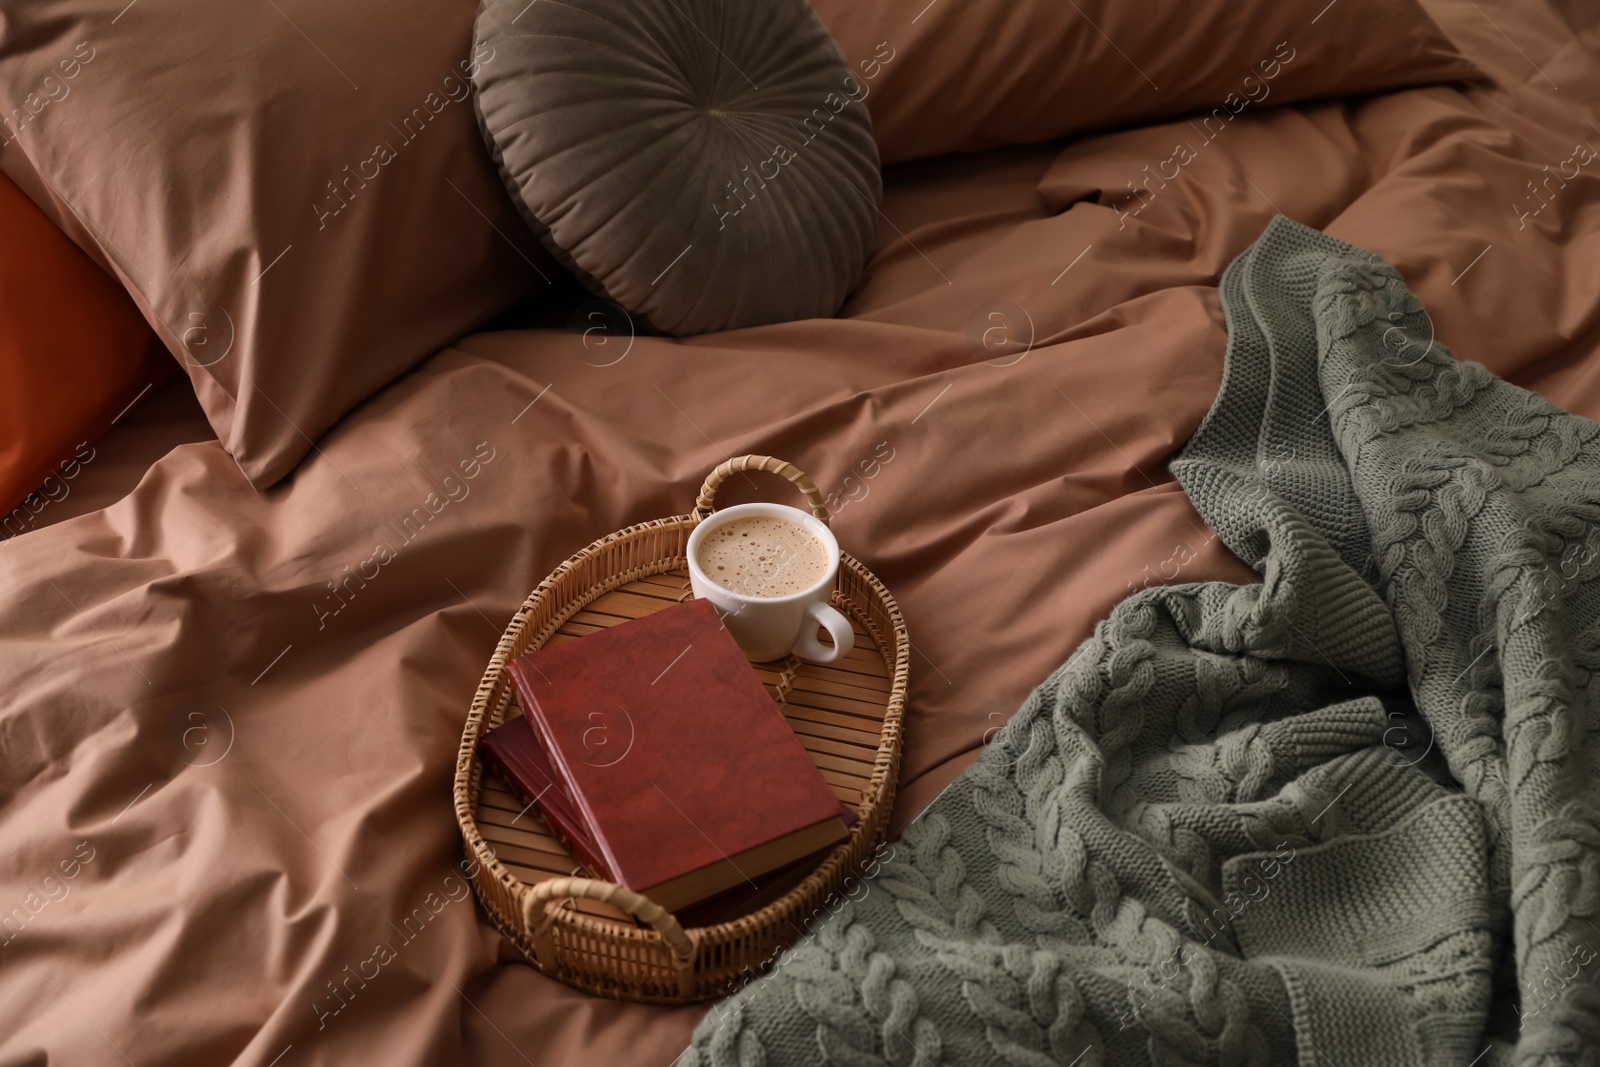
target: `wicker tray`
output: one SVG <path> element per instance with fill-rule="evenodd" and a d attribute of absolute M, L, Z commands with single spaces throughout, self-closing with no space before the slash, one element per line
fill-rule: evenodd
<path fill-rule="evenodd" d="M 462 735 L 454 783 L 454 804 L 469 859 L 478 863 L 473 886 L 491 920 L 543 972 L 577 988 L 619 999 L 678 1004 L 724 996 L 765 969 L 841 891 L 871 864 L 894 798 L 902 743 L 902 715 L 907 691 L 909 642 L 903 618 L 887 589 L 858 561 L 843 552 L 833 605 L 854 622 L 854 650 L 834 665 L 820 666 L 791 657 L 755 668 L 834 792 L 860 814 L 850 836 L 797 888 L 749 915 L 713 926 L 687 928 L 650 900 L 615 884 L 589 878 L 533 809 L 525 807 L 493 775 L 484 775 L 476 752 L 480 735 L 520 712 L 505 665 L 526 652 L 638 617 L 690 599 L 685 544 L 695 525 L 711 513 L 716 489 L 731 474 L 756 469 L 783 475 L 805 494 L 815 517 L 829 521 L 823 498 L 809 477 L 783 460 L 745 455 L 721 464 L 707 477 L 692 513 L 638 524 L 601 539 L 567 560 L 535 589 L 510 621 L 480 683 Z"/>

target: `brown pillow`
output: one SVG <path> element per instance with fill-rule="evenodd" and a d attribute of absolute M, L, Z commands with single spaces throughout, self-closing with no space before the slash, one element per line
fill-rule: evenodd
<path fill-rule="evenodd" d="M 476 40 L 503 58 L 479 70 L 477 103 L 485 131 L 507 185 L 546 244 L 592 288 L 656 328 L 679 336 L 834 314 L 858 281 L 874 234 L 882 181 L 868 113 L 851 92 L 858 82 L 805 0 L 585 0 L 529 5 L 527 0 L 483 0 Z"/>
<path fill-rule="evenodd" d="M 1358 94 L 1433 82 L 1482 78 L 1413 0 L 1010 0 L 1004 3 L 972 3 L 965 0 L 810 0 L 861 80 L 884 163 L 1049 139 L 1067 134 L 1215 109 L 1214 125 L 1246 109 L 1310 98 Z"/>
<path fill-rule="evenodd" d="M 35 0 L 7 8 L 0 65 L 0 165 L 121 279 L 191 379 L 218 437 L 256 487 L 265 488 L 289 472 L 321 433 L 357 403 L 423 358 L 503 309 L 554 269 L 552 261 L 525 232 L 477 133 L 469 79 L 497 56 L 471 46 L 476 0 L 276 0 L 272 3 L 145 2 L 110 11 L 98 0 Z"/>

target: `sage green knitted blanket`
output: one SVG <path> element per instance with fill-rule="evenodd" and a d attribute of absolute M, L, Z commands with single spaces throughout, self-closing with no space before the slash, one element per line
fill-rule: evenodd
<path fill-rule="evenodd" d="M 1230 334 L 1224 383 L 1212 410 L 1172 467 L 1196 507 L 1229 547 L 1263 574 L 1261 584 L 1202 583 L 1145 590 L 1120 603 L 1076 653 L 1033 692 L 982 757 L 920 815 L 866 877 L 766 976 L 708 1013 L 681 1067 L 1184 1064 L 1455 1065 L 1597 1063 L 1600 1052 L 1600 821 L 1596 815 L 1600 647 L 1600 428 L 1449 354 L 1396 271 L 1373 255 L 1279 217 L 1226 272 L 1221 288 Z"/>

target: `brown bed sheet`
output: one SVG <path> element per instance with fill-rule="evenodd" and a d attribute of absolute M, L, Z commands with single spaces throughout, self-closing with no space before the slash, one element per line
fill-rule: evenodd
<path fill-rule="evenodd" d="M 449 785 L 463 714 L 500 629 L 531 586 L 577 547 L 630 522 L 686 510 L 703 474 L 726 455 L 762 451 L 791 459 L 844 499 L 835 529 L 899 597 L 915 647 L 898 826 L 975 756 L 986 736 L 1133 585 L 1251 575 L 1212 540 L 1164 468 L 1213 399 L 1226 343 L 1214 283 L 1276 210 L 1384 255 L 1400 268 L 1453 350 L 1590 417 L 1600 415 L 1600 161 L 1553 190 L 1536 216 L 1526 186 L 1600 138 L 1586 102 L 1600 99 L 1600 62 L 1561 14 L 1541 0 L 1436 0 L 1434 16 L 1500 87 L 1423 89 L 1369 99 L 1246 112 L 1147 199 L 1126 186 L 1197 134 L 1184 121 L 1056 145 L 893 169 L 870 274 L 841 317 L 681 341 L 638 338 L 616 363 L 552 328 L 482 332 L 445 351 L 345 418 L 288 484 L 258 495 L 214 441 L 188 439 L 111 492 L 120 500 L 0 544 L 0 840 L 0 1064 L 593 1064 L 669 1067 L 704 1009 L 624 1005 L 573 992 L 517 962 L 465 893 Z M 974 347 L 988 327 L 1033 337 L 1031 349 Z M 727 499 L 786 490 L 735 482 Z"/>

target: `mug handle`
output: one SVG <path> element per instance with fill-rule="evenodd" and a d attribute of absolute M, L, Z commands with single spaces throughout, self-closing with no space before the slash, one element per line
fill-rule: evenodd
<path fill-rule="evenodd" d="M 793 649 L 794 654 L 803 659 L 819 664 L 834 663 L 853 649 L 854 637 L 852 624 L 842 613 L 826 603 L 816 602 L 808 606 L 803 620 L 801 634 Z M 827 629 L 834 642 L 833 647 L 824 646 L 818 639 L 815 632 L 817 624 Z"/>

